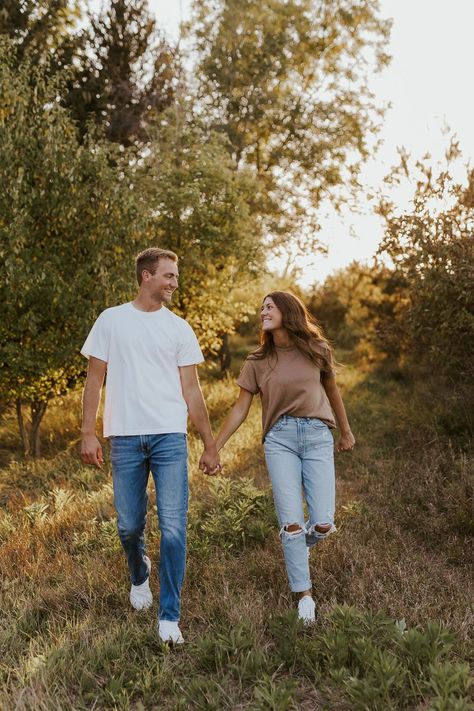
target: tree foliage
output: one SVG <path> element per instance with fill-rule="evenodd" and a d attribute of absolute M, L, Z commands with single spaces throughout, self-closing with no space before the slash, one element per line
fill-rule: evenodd
<path fill-rule="evenodd" d="M 90 121 L 103 127 L 104 133 L 108 140 L 128 146 L 136 142 L 142 143 L 147 137 L 146 125 L 148 117 L 161 112 L 173 103 L 179 69 L 178 51 L 169 44 L 158 30 L 155 20 L 149 11 L 147 0 L 110 0 L 110 4 L 97 16 L 89 15 L 89 23 L 81 37 L 81 46 L 76 53 L 74 74 L 65 101 L 84 134 Z"/>
<path fill-rule="evenodd" d="M 298 236 L 300 248 L 313 246 L 317 224 L 316 210 L 326 196 L 336 199 L 340 186 L 355 185 L 360 161 L 367 156 L 369 138 L 375 130 L 379 111 L 367 86 L 368 73 L 381 68 L 387 61 L 385 49 L 390 24 L 377 17 L 378 4 L 370 0 L 313 1 L 273 0 L 262 4 L 256 0 L 195 0 L 193 21 L 190 25 L 198 58 L 198 93 L 213 126 L 225 133 L 237 165 L 244 163 L 252 167 L 258 178 L 259 189 L 255 209 L 266 216 L 266 227 L 273 244 L 284 243 L 289 235 Z"/>
<path fill-rule="evenodd" d="M 232 333 L 235 327 L 252 309 L 250 292 L 245 298 L 243 291 L 244 283 L 249 289 L 252 279 L 263 260 L 259 224 L 249 207 L 255 188 L 255 181 L 247 169 L 236 170 L 234 162 L 226 149 L 225 141 L 221 135 L 206 130 L 187 109 L 186 105 L 180 105 L 163 116 L 152 133 L 153 139 L 149 147 L 149 154 L 144 164 L 142 181 L 151 213 L 151 223 L 155 242 L 178 253 L 180 257 L 180 289 L 176 296 L 176 310 L 187 319 L 196 330 L 205 349 L 215 353 L 220 348 L 220 338 L 225 334 Z"/>
<path fill-rule="evenodd" d="M 45 62 L 53 72 L 58 67 L 70 64 L 75 51 L 78 45 L 78 38 L 73 33 L 81 16 L 80 2 L 76 0 L 3 0 L 0 9 L 0 35 L 6 35 L 14 42 L 16 61 L 20 62 L 27 54 L 33 62 Z"/>
<path fill-rule="evenodd" d="M 136 195 L 129 187 L 126 171 L 118 166 L 118 156 L 111 157 L 109 146 L 95 142 L 79 143 L 75 126 L 60 104 L 61 86 L 59 76 L 49 77 L 47 66 L 31 64 L 27 59 L 17 66 L 11 42 L 1 42 L 0 52 L 0 253 L 2 318 L 0 324 L 0 386 L 4 396 L 16 400 L 20 416 L 22 402 L 30 404 L 33 417 L 31 437 L 24 447 L 39 451 L 38 428 L 47 400 L 72 386 L 84 370 L 77 353 L 80 344 L 97 313 L 130 290 L 130 272 L 123 266 L 130 263 L 141 225 Z"/>
<path fill-rule="evenodd" d="M 472 358 L 472 344 L 474 340 L 474 202 L 474 171 L 468 172 L 466 185 L 457 183 L 446 169 L 437 176 L 429 166 L 418 164 L 422 170 L 413 199 L 413 210 L 396 214 L 392 209 L 386 215 L 386 231 L 380 249 L 393 260 L 395 272 L 405 283 L 403 308 L 392 326 L 401 343 L 402 357 L 410 364 L 420 363 L 448 376 L 454 382 L 474 384 L 474 368 Z"/>
<path fill-rule="evenodd" d="M 339 348 L 353 349 L 366 357 L 378 357 L 373 348 L 379 343 L 382 334 L 384 334 L 384 347 L 388 348 L 388 336 L 385 331 L 387 322 L 393 323 L 395 314 L 400 307 L 400 289 L 402 285 L 399 279 L 390 268 L 382 264 L 362 264 L 355 261 L 345 268 L 339 270 L 328 276 L 322 285 L 315 288 L 312 293 L 308 305 L 310 310 L 321 324 L 327 334 Z"/>

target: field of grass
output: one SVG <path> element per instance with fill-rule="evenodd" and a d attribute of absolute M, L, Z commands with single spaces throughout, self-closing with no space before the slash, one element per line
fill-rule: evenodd
<path fill-rule="evenodd" d="M 0 471 L 0 572 L 1 576 L 0 671 L 0 708 L 25 710 L 112 709 L 275 709 L 350 709 L 460 711 L 472 708 L 469 665 L 472 661 L 473 602 L 472 549 L 474 456 L 467 446 L 451 443 L 437 431 L 435 422 L 421 413 L 409 386 L 348 365 L 339 376 L 357 443 L 353 454 L 337 454 L 338 492 L 337 533 L 312 552 L 311 567 L 319 615 L 316 626 L 304 630 L 296 620 L 295 601 L 288 589 L 260 441 L 259 405 L 253 405 L 250 416 L 224 450 L 224 473 L 220 479 L 205 479 L 196 468 L 201 446 L 193 432 L 190 436 L 191 505 L 189 519 L 189 552 L 181 626 L 188 644 L 174 650 L 158 643 L 154 610 L 139 614 L 129 609 L 127 567 L 116 532 L 108 460 L 102 472 L 82 465 L 76 452 L 80 396 L 78 392 L 52 406 L 43 425 L 46 459 L 25 463 L 14 450 L 15 426 L 11 413 L 5 413 L 1 426 L 3 467 Z M 216 427 L 230 406 L 237 391 L 234 380 L 209 377 L 203 383 L 209 410 Z M 159 539 L 151 489 L 147 545 L 151 559 L 157 560 Z M 151 588 L 158 593 L 156 570 L 152 571 Z"/>

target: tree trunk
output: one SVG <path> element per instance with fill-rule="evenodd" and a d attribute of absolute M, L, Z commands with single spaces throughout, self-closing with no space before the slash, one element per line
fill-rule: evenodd
<path fill-rule="evenodd" d="M 30 450 L 35 458 L 39 457 L 41 453 L 40 432 L 40 425 L 47 407 L 47 401 L 33 401 L 31 404 L 31 420 L 30 443 Z"/>
<path fill-rule="evenodd" d="M 30 453 L 30 441 L 25 425 L 23 415 L 22 406 L 22 402 L 21 398 L 17 398 L 15 402 L 16 406 L 17 422 L 18 420 L 19 431 L 22 443 L 23 451 L 25 458 L 29 457 Z"/>
<path fill-rule="evenodd" d="M 227 333 L 222 335 L 222 343 L 219 354 L 220 362 L 221 372 L 225 372 L 229 370 L 231 366 L 231 354 L 229 346 L 229 338 Z"/>

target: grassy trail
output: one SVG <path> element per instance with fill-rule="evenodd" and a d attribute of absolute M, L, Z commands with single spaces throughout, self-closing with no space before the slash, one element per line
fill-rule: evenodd
<path fill-rule="evenodd" d="M 73 447 L 63 449 L 77 430 L 78 394 L 52 408 L 45 426 L 51 449 L 63 447 L 57 455 L 31 464 L 13 460 L 0 471 L 0 569 L 1 573 L 0 668 L 0 708 L 5 709 L 293 709 L 426 709 L 456 711 L 471 708 L 468 664 L 472 642 L 472 503 L 473 456 L 430 434 L 404 386 L 348 366 L 340 376 L 345 399 L 358 444 L 352 455 L 337 455 L 338 490 L 337 533 L 312 553 L 311 567 L 320 619 L 314 629 L 302 630 L 294 617 L 295 601 L 288 591 L 260 441 L 260 415 L 258 405 L 224 451 L 225 475 L 219 480 L 204 479 L 196 469 L 200 447 L 195 435 L 190 435 L 191 504 L 189 522 L 189 558 L 183 600 L 182 627 L 188 642 L 183 649 L 170 650 L 157 642 L 154 612 L 138 614 L 129 610 L 126 566 L 116 532 L 108 463 L 102 472 L 82 466 Z M 236 393 L 234 381 L 207 381 L 204 390 L 215 423 L 228 411 Z M 159 540 L 151 492 L 147 540 L 151 557 L 157 559 Z M 7 441 L 13 437 L 13 424 L 7 415 L 2 428 Z M 154 570 L 151 589 L 157 594 L 157 578 Z"/>

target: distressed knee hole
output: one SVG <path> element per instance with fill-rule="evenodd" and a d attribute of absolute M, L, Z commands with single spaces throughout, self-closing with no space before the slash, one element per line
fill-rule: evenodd
<path fill-rule="evenodd" d="M 280 531 L 280 537 L 294 538 L 305 535 L 305 529 L 303 525 L 296 523 L 291 524 L 284 524 Z"/>
<path fill-rule="evenodd" d="M 308 540 L 313 541 L 308 545 L 312 545 L 315 543 L 326 538 L 337 530 L 333 523 L 315 523 L 308 527 L 307 532 Z"/>
<path fill-rule="evenodd" d="M 288 533 L 297 533 L 303 531 L 302 527 L 298 524 L 289 524 L 284 526 L 284 530 Z"/>
<path fill-rule="evenodd" d="M 332 524 L 328 523 L 326 524 L 315 524 L 313 529 L 317 532 L 322 533 L 328 533 L 331 528 Z"/>

